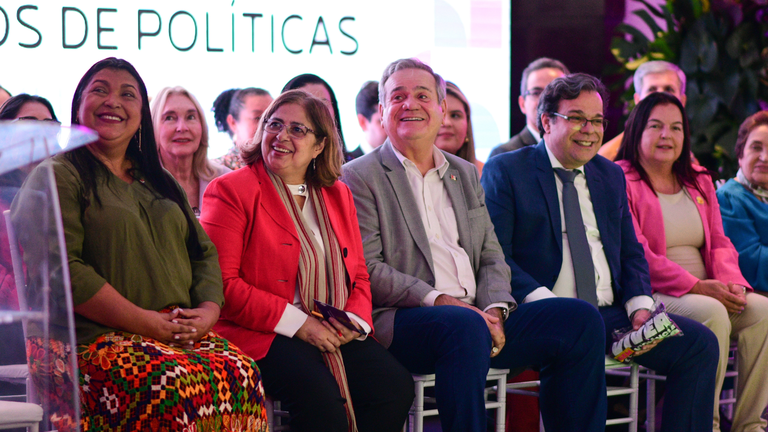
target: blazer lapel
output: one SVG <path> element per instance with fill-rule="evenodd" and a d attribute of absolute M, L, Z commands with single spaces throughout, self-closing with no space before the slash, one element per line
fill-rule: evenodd
<path fill-rule="evenodd" d="M 434 268 L 428 240 L 425 229 L 421 220 L 420 213 L 417 204 L 406 175 L 405 169 L 398 159 L 393 150 L 392 145 L 387 138 L 380 153 L 381 160 L 388 178 L 394 191 L 394 197 L 397 201 L 403 217 L 408 227 L 414 241 L 428 263 L 433 275 L 434 275 Z"/>
<path fill-rule="evenodd" d="M 711 250 L 710 238 L 711 240 L 710 225 L 708 218 L 708 203 L 699 191 L 695 187 L 687 186 L 687 190 L 696 207 L 699 212 L 703 226 L 705 238 L 704 252 L 705 259 L 709 259 L 709 255 Z"/>
<path fill-rule="evenodd" d="M 471 232 L 467 217 L 468 211 L 463 188 L 461 184 L 461 178 L 457 169 L 449 165 L 442 179 L 444 187 L 451 201 L 454 212 L 457 225 L 460 246 L 465 250 L 469 257 L 470 262 L 474 262 L 472 255 L 473 250 L 472 246 Z"/>
<path fill-rule="evenodd" d="M 535 149 L 536 155 L 537 177 L 545 197 L 550 217 L 552 232 L 560 250 L 562 253 L 562 223 L 560 219 L 560 209 L 553 169 L 548 157 L 543 139 Z"/>
<path fill-rule="evenodd" d="M 292 219 L 285 206 L 282 200 L 275 189 L 262 161 L 258 161 L 249 168 L 256 170 L 257 177 L 261 187 L 262 196 L 261 205 L 265 212 L 280 226 L 287 231 L 298 240 L 298 234 L 294 225 Z"/>

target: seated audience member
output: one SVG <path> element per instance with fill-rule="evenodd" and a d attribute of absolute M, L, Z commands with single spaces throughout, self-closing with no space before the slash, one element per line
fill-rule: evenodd
<path fill-rule="evenodd" d="M 13 96 L 5 89 L 1 86 L 0 87 L 0 107 L 9 99 Z"/>
<path fill-rule="evenodd" d="M 347 151 L 341 127 L 339 110 L 337 100 L 335 94 L 329 84 L 324 80 L 318 76 L 313 74 L 302 74 L 293 78 L 283 87 L 282 92 L 285 92 L 289 90 L 300 89 L 318 98 L 324 102 L 329 109 L 334 119 L 337 131 L 341 141 L 341 146 L 344 157 L 344 162 L 351 160 L 359 156 L 360 152 L 354 154 Z"/>
<path fill-rule="evenodd" d="M 258 368 L 253 360 L 212 331 L 224 299 L 216 249 L 198 223 L 179 186 L 159 163 L 145 84 L 132 65 L 122 59 L 108 58 L 95 63 L 80 80 L 72 101 L 72 123 L 88 127 L 98 132 L 99 141 L 44 161 L 30 175 L 20 193 L 37 190 L 47 179 L 48 167 L 52 167 L 57 182 L 74 302 L 83 430 L 162 430 L 203 429 L 213 423 L 228 431 L 246 425 L 251 430 L 266 431 L 266 413 Z M 12 205 L 13 222 L 23 227 L 29 215 L 40 210 L 17 198 Z M 52 340 L 51 354 L 58 357 L 51 363 L 66 362 L 64 345 Z M 41 337 L 34 335 L 28 339 L 28 353 L 43 349 Z M 50 365 L 35 365 L 31 375 L 57 373 Z M 49 395 L 57 403 L 65 404 L 69 393 Z M 35 246 L 22 240 L 24 251 Z M 40 229 L 32 225 L 27 231 Z"/>
<path fill-rule="evenodd" d="M 208 128 L 201 106 L 195 97 L 182 87 L 166 87 L 157 94 L 152 103 L 152 119 L 160 162 L 169 171 L 184 190 L 188 201 L 195 215 L 199 217 L 204 190 L 212 179 L 231 171 L 232 170 L 207 159 L 208 141 Z"/>
<path fill-rule="evenodd" d="M 459 157 L 434 147 L 447 108 L 445 81 L 418 59 L 400 59 L 387 66 L 380 82 L 380 111 L 388 139 L 380 148 L 344 166 L 344 179 L 354 194 L 372 290 L 377 337 L 411 373 L 436 374 L 435 392 L 443 432 L 486 431 L 484 390 L 489 367 L 509 369 L 537 368 L 541 370 L 541 408 L 546 431 L 601 431 L 605 429 L 606 405 L 602 324 L 595 308 L 574 299 L 556 299 L 518 307 L 510 291 L 510 273 L 488 217 L 476 167 Z"/>
<path fill-rule="evenodd" d="M 243 146 L 252 140 L 259 124 L 263 113 L 273 100 L 269 92 L 260 88 L 249 87 L 249 88 L 227 90 L 221 93 L 214 102 L 212 109 L 217 128 L 221 132 L 227 132 L 233 141 L 233 147 L 222 157 L 215 159 L 215 162 L 235 171 L 245 165 L 239 159 L 239 146 Z"/>
<path fill-rule="evenodd" d="M 435 144 L 439 149 L 457 156 L 475 165 L 480 175 L 482 175 L 483 163 L 476 159 L 474 138 L 471 120 L 469 103 L 459 88 L 453 82 L 446 82 L 446 95 L 447 113 L 444 117 L 443 123 L 439 131 Z"/>
<path fill-rule="evenodd" d="M 635 91 L 634 96 L 634 102 L 637 104 L 648 95 L 657 92 L 663 92 L 674 96 L 680 100 L 683 107 L 686 102 L 686 77 L 684 72 L 676 65 L 672 63 L 664 61 L 648 61 L 638 67 L 633 77 L 633 83 Z M 603 145 L 598 152 L 602 156 L 610 160 L 615 160 L 624 136 L 624 131 Z"/>
<path fill-rule="evenodd" d="M 542 57 L 532 62 L 523 70 L 518 101 L 519 108 L 526 118 L 526 125 L 523 130 L 508 141 L 495 147 L 491 152 L 489 158 L 506 152 L 514 151 L 523 147 L 537 144 L 541 139 L 537 124 L 538 118 L 537 109 L 539 98 L 544 89 L 552 80 L 570 74 L 568 69 L 562 62 L 550 58 Z"/>
<path fill-rule="evenodd" d="M 606 122 L 603 116 L 608 91 L 596 77 L 578 73 L 554 80 L 544 89 L 539 104 L 539 128 L 544 140 L 537 145 L 489 159 L 481 182 L 486 192 L 486 203 L 507 263 L 512 269 L 512 294 L 526 305 L 540 304 L 546 310 L 552 297 L 579 297 L 581 305 L 588 302 L 593 310 L 599 310 L 604 320 L 606 351 L 610 349 L 614 330 L 628 328 L 639 329 L 650 317 L 649 310 L 653 304 L 647 264 L 642 247 L 635 236 L 621 168 L 597 155 Z M 711 431 L 715 374 L 717 362 L 717 342 L 711 331 L 695 321 L 677 315 L 673 317 L 685 336 L 665 339 L 650 350 L 635 356 L 634 361 L 667 376 L 667 391 L 664 402 L 662 431 Z"/>
<path fill-rule="evenodd" d="M 372 331 L 370 288 L 353 200 L 348 188 L 338 180 L 343 159 L 340 142 L 331 112 L 321 100 L 301 91 L 287 91 L 276 98 L 267 110 L 253 142 L 241 149 L 246 167 L 214 180 L 205 192 L 201 222 L 217 246 L 223 275 L 226 302 L 216 329 L 258 361 L 267 391 L 289 411 L 291 431 L 397 431 L 401 429 L 413 398 L 413 382 L 407 371 L 370 335 Z M 333 318 L 327 321 L 318 316 L 317 299 L 345 312 L 355 331 Z"/>
<path fill-rule="evenodd" d="M 58 122 L 52 106 L 48 100 L 42 97 L 23 93 L 10 98 L 5 101 L 0 103 L 2 107 L 0 110 L 0 120 L 28 120 L 51 121 Z"/>
<path fill-rule="evenodd" d="M 761 111 L 747 118 L 741 125 L 734 151 L 738 159 L 740 168 L 735 179 L 731 179 L 717 191 L 725 234 L 730 238 L 739 255 L 739 267 L 745 278 L 752 287 L 764 295 L 768 295 L 768 111 Z"/>
<path fill-rule="evenodd" d="M 381 123 L 381 117 L 378 111 L 378 81 L 366 81 L 358 93 L 356 99 L 356 111 L 359 125 L 364 133 L 365 139 L 358 148 L 351 152 L 354 158 L 361 156 L 370 152 L 381 145 L 385 141 L 387 137 Z"/>
<path fill-rule="evenodd" d="M 58 122 L 53 109 L 49 101 L 43 97 L 24 94 L 20 94 L 9 99 L 3 104 L 2 99 L 2 90 L 0 87 L 0 120 L 33 120 Z M 19 300 L 17 294 L 15 280 L 7 235 L 7 229 L 4 217 L 0 217 L 0 310 L 19 310 Z M 0 336 L 0 365 L 23 364 L 27 362 L 25 352 L 24 334 L 21 323 L 14 323 L 2 325 L 3 332 Z M 9 208 L 14 197 L 27 175 L 28 167 L 24 169 L 17 169 L 0 176 L 0 214 Z"/>
<path fill-rule="evenodd" d="M 765 431 L 766 421 L 760 418 L 768 399 L 768 298 L 754 294 L 739 270 L 738 253 L 724 233 L 719 207 L 711 177 L 703 168 L 692 164 L 687 116 L 681 102 L 674 96 L 664 93 L 648 95 L 630 114 L 624 139 L 618 153 L 618 163 L 625 172 L 629 205 L 635 224 L 635 231 L 644 249 L 650 272 L 651 283 L 656 299 L 663 301 L 669 311 L 700 322 L 713 331 L 718 340 L 720 354 L 716 380 L 713 430 L 719 431 L 719 397 L 728 361 L 728 353 L 731 340 L 738 340 L 738 398 L 732 425 L 734 431 Z"/>

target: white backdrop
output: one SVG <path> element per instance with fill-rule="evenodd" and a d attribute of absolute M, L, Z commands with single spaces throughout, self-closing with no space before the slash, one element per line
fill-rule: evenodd
<path fill-rule="evenodd" d="M 136 66 L 146 83 L 151 97 L 164 86 L 181 85 L 193 92 L 207 111 L 220 91 L 235 87 L 263 87 L 275 97 L 290 78 L 305 72 L 317 74 L 329 82 L 337 96 L 345 140 L 351 151 L 363 140 L 355 116 L 355 97 L 365 80 L 378 80 L 386 64 L 402 57 L 417 57 L 429 64 L 447 80 L 457 83 L 471 103 L 479 159 L 484 160 L 492 147 L 509 138 L 510 44 L 510 6 L 507 0 L 389 0 L 385 2 L 350 0 L 264 2 L 252 0 L 135 0 L 130 2 L 99 0 L 0 0 L 0 84 L 14 94 L 26 92 L 50 99 L 60 120 L 69 124 L 71 97 L 80 78 L 95 61 L 111 56 L 127 59 Z M 210 158 L 224 153 L 232 144 L 225 134 L 216 132 L 211 111 L 206 112 L 211 135 Z"/>

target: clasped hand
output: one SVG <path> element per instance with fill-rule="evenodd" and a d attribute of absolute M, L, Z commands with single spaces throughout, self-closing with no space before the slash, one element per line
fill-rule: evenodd
<path fill-rule="evenodd" d="M 218 305 L 208 302 L 204 302 L 197 308 L 182 309 L 178 308 L 168 313 L 151 311 L 147 311 L 147 320 L 146 324 L 149 330 L 146 335 L 174 347 L 190 348 L 210 331 L 218 319 Z"/>
<path fill-rule="evenodd" d="M 746 290 L 743 286 L 730 282 L 726 285 L 717 280 L 699 280 L 691 290 L 691 293 L 709 296 L 716 299 L 721 302 L 729 313 L 741 313 L 744 309 L 747 303 L 746 296 Z"/>
<path fill-rule="evenodd" d="M 358 333 L 354 332 L 343 325 L 333 318 L 329 321 L 325 320 L 320 320 L 310 315 L 296 333 L 296 336 L 302 340 L 316 347 L 322 352 L 333 352 L 342 345 L 347 343 L 360 336 L 363 333 L 361 329 Z M 353 324 L 359 329 L 359 324 L 352 320 Z"/>

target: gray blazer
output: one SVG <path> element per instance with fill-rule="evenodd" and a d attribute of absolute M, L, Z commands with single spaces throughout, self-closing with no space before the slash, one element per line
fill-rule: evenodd
<path fill-rule="evenodd" d="M 500 154 L 516 150 L 528 146 L 537 144 L 537 142 L 526 125 L 521 132 L 514 136 L 508 141 L 495 147 L 490 153 L 489 158 Z"/>
<path fill-rule="evenodd" d="M 397 158 L 389 140 L 372 152 L 344 165 L 342 181 L 348 185 L 354 197 L 371 286 L 375 334 L 378 341 L 387 348 L 392 343 L 394 316 L 397 308 L 423 307 L 422 299 L 435 288 L 434 269 L 430 247 L 417 205 L 403 166 Z M 476 167 L 472 164 L 453 155 L 443 152 L 450 165 L 443 178 L 444 185 L 453 205 L 460 243 L 465 250 L 474 269 L 477 285 L 475 306 L 482 309 L 493 303 L 506 302 L 514 308 L 516 304 L 510 293 L 510 270 L 506 263 L 485 205 L 485 199 Z"/>

